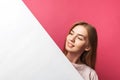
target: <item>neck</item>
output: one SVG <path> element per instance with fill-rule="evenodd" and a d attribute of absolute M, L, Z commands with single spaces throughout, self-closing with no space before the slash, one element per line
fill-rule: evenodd
<path fill-rule="evenodd" d="M 67 53 L 66 57 L 68 58 L 71 63 L 79 63 L 80 65 L 81 62 L 79 56 L 80 58 L 80 54 L 74 53 Z"/>

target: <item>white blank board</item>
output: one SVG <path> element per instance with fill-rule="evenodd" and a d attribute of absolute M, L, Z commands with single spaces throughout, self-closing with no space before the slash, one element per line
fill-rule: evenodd
<path fill-rule="evenodd" d="M 0 80 L 83 80 L 82 78 L 74 68 L 70 62 L 69 62 L 55 43 L 50 37 L 41 25 L 21 0 L 1 0 L 0 3 Z"/>

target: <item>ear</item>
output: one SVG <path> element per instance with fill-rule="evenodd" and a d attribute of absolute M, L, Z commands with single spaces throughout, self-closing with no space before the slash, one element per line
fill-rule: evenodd
<path fill-rule="evenodd" d="M 92 48 L 89 46 L 90 45 L 86 46 L 85 51 L 88 51 Z"/>

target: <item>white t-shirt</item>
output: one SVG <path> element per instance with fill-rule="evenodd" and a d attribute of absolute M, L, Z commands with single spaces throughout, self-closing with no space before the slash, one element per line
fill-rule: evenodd
<path fill-rule="evenodd" d="M 98 80 L 98 77 L 95 71 L 96 70 L 94 70 L 88 66 L 84 64 L 78 64 L 72 63 L 73 65 L 77 70 L 83 78 L 85 80 Z"/>

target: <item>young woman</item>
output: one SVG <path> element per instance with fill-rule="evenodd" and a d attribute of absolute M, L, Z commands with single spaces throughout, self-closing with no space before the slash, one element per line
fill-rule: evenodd
<path fill-rule="evenodd" d="M 64 52 L 66 56 L 73 65 L 84 79 L 85 80 L 98 80 L 98 77 L 94 69 L 95 69 L 96 54 L 97 46 L 97 33 L 95 28 L 91 25 L 85 22 L 77 22 L 79 23 L 75 23 L 70 30 L 68 36 L 67 34 L 64 50 Z"/>

